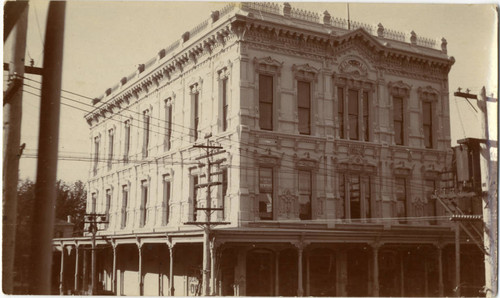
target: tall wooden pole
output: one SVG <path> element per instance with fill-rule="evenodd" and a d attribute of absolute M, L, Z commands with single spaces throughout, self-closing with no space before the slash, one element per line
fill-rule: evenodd
<path fill-rule="evenodd" d="M 8 90 L 14 90 L 11 96 L 6 95 L 4 98 L 3 113 L 3 202 L 3 213 L 2 252 L 3 292 L 6 294 L 13 294 L 13 271 L 14 261 L 17 208 L 17 195 L 18 173 L 20 153 L 20 139 L 22 108 L 22 78 L 24 75 L 24 68 L 26 45 L 28 5 L 14 2 L 13 5 L 24 5 L 24 11 L 20 14 L 12 32 L 12 54 L 9 64 L 9 83 Z"/>
<path fill-rule="evenodd" d="M 52 257 L 52 240 L 55 212 L 54 208 L 56 195 L 56 180 L 58 149 L 60 100 L 62 71 L 64 27 L 66 1 L 52 1 L 49 5 L 47 19 L 42 81 L 40 117 L 38 161 L 37 166 L 37 177 L 35 189 L 34 219 L 32 229 L 32 246 L 31 251 L 32 277 L 30 281 L 31 285 L 31 294 L 46 295 L 50 294 Z"/>
<path fill-rule="evenodd" d="M 490 155 L 491 142 L 489 136 L 488 109 L 488 101 L 496 101 L 487 97 L 485 87 L 483 87 L 480 96 L 476 102 L 481 112 L 483 120 L 482 123 L 482 130 L 484 138 L 486 141 L 486 148 L 482 152 L 486 165 L 481 165 L 481 180 L 487 183 L 482 187 L 483 193 L 483 218 L 485 227 L 484 230 L 484 246 L 488 253 L 484 257 L 485 267 L 485 281 L 486 297 L 496 297 L 498 284 L 496 271 L 497 265 L 497 208 L 497 194 L 496 190 L 498 186 L 496 183 L 496 176 L 492 171 L 492 165 Z"/>

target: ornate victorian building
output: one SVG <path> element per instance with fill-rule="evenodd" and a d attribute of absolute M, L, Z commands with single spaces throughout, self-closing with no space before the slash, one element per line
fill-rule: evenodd
<path fill-rule="evenodd" d="M 94 163 L 89 172 L 87 213 L 105 213 L 108 223 L 100 224 L 97 236 L 97 277 L 100 288 L 121 295 L 195 295 L 200 287 L 202 273 L 204 232 L 200 226 L 207 222 L 226 223 L 211 227 L 209 261 L 210 293 L 220 295 L 275 296 L 433 296 L 454 295 L 455 264 L 453 228 L 444 209 L 435 200 L 433 194 L 440 185 L 440 173 L 451 169 L 448 73 L 455 60 L 448 56 L 446 39 L 437 48 L 434 41 L 385 29 L 380 23 L 376 29 L 364 24 L 335 18 L 325 11 L 322 15 L 293 8 L 290 4 L 246 3 L 217 10 L 206 20 L 119 82 L 94 102 L 95 109 L 87 115 Z M 90 237 L 55 239 L 54 246 L 63 247 L 60 286 L 64 289 L 87 289 L 90 279 Z M 481 261 L 474 248 L 464 244 L 462 250 L 462 281 L 472 287 L 480 283 L 481 270 L 466 265 Z M 214 173 L 206 174 L 205 151 L 193 146 L 205 144 L 223 148 L 214 153 L 210 162 Z M 209 219 L 201 208 L 208 208 L 217 208 Z M 213 206 L 205 205 L 209 196 Z"/>

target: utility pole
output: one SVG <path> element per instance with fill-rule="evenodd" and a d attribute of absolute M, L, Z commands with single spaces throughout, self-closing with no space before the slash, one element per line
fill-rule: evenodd
<path fill-rule="evenodd" d="M 60 103 L 64 30 L 66 1 L 50 1 L 48 9 L 42 79 L 39 137 L 39 145 L 37 165 L 37 174 L 35 191 L 34 215 L 32 224 L 31 269 L 32 274 L 30 294 L 47 295 L 51 293 L 52 244 L 54 221 L 55 216 L 56 182 L 58 151 Z"/>
<path fill-rule="evenodd" d="M 97 295 L 96 269 L 96 235 L 98 231 L 98 224 L 104 224 L 109 223 L 108 219 L 106 214 L 89 213 L 85 215 L 85 219 L 84 223 L 89 223 L 88 231 L 91 235 L 91 290 L 90 295 Z"/>
<path fill-rule="evenodd" d="M 491 160 L 490 156 L 491 142 L 489 136 L 488 109 L 488 102 L 498 102 L 497 99 L 486 96 L 485 86 L 481 91 L 480 98 L 476 95 L 469 93 L 469 90 L 465 93 L 460 89 L 453 95 L 465 98 L 469 103 L 474 108 L 468 99 L 475 99 L 480 112 L 481 122 L 482 137 L 484 138 L 487 147 L 481 152 L 485 162 L 481 167 L 481 181 L 487 181 L 481 185 L 482 191 L 484 231 L 484 245 L 486 252 L 484 257 L 485 267 L 485 287 L 486 297 L 496 297 L 498 284 L 496 271 L 497 263 L 497 246 L 498 242 L 497 235 L 497 205 L 496 178 L 491 171 Z"/>
<path fill-rule="evenodd" d="M 211 233 L 211 226 L 218 225 L 229 224 L 229 222 L 211 222 L 211 215 L 213 211 L 223 211 L 223 208 L 216 208 L 212 207 L 211 188 L 212 186 L 221 185 L 221 182 L 211 182 L 211 176 L 223 174 L 220 172 L 211 173 L 211 166 L 218 163 L 210 160 L 212 156 L 224 153 L 225 151 L 223 150 L 215 152 L 210 152 L 210 150 L 218 150 L 224 147 L 210 145 L 210 140 L 211 134 L 207 134 L 204 138 L 208 141 L 206 145 L 194 145 L 193 148 L 200 148 L 205 149 L 206 155 L 197 158 L 197 160 L 206 159 L 206 170 L 205 174 L 207 183 L 201 183 L 195 186 L 195 188 L 206 188 L 206 207 L 202 207 L 194 206 L 194 212 L 201 211 L 205 211 L 206 216 L 204 222 L 192 221 L 185 224 L 201 226 L 203 230 L 203 257 L 202 280 L 202 295 L 204 296 L 215 295 L 215 289 L 210 290 L 210 285 L 214 285 L 216 283 L 210 282 L 211 270 L 211 255 L 216 255 L 211 253 L 210 241 Z M 211 275 L 215 278 L 214 274 Z"/>
<path fill-rule="evenodd" d="M 20 153 L 20 141 L 22 110 L 22 93 L 23 89 L 22 85 L 24 74 L 24 66 L 26 47 L 28 4 L 25 1 L 10 2 L 8 8 L 6 3 L 5 11 L 6 15 L 13 12 L 6 11 L 10 7 L 20 11 L 17 19 L 12 21 L 12 42 L 11 55 L 9 63 L 9 79 L 7 91 L 4 93 L 3 114 L 3 195 L 3 233 L 2 231 L 3 243 L 2 245 L 3 251 L 2 257 L 3 289 L 4 294 L 13 294 L 13 273 L 15 249 L 16 222 L 17 214 L 17 195 L 18 173 Z"/>

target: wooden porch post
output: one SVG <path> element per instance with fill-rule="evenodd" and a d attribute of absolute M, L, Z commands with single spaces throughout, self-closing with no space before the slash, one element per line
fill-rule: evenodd
<path fill-rule="evenodd" d="M 63 284 L 64 278 L 63 280 L 64 274 L 64 251 L 65 247 L 64 244 L 61 243 L 61 256 L 60 267 L 59 286 L 60 295 L 64 295 L 64 288 Z"/>
<path fill-rule="evenodd" d="M 169 251 L 169 284 L 168 295 L 173 297 L 175 292 L 173 278 L 173 269 L 174 263 L 173 265 L 174 259 L 174 246 L 175 245 L 172 244 L 168 245 Z"/>
<path fill-rule="evenodd" d="M 138 271 L 139 289 L 139 296 L 143 296 L 144 294 L 143 289 L 143 285 L 142 266 L 142 244 L 140 243 L 137 244 L 138 248 L 138 254 L 139 258 L 138 263 Z"/>
<path fill-rule="evenodd" d="M 79 264 L 79 246 L 77 245 L 75 245 L 75 265 L 74 282 L 74 288 L 75 294 L 78 290 L 78 286 L 79 286 L 78 280 Z"/>
<path fill-rule="evenodd" d="M 117 280 L 116 276 L 117 268 L 117 246 L 114 242 L 112 245 L 113 259 L 112 284 L 112 290 L 115 295 L 117 294 Z"/>
<path fill-rule="evenodd" d="M 275 258 L 275 295 L 273 296 L 279 296 L 279 265 L 280 251 L 276 251 Z"/>

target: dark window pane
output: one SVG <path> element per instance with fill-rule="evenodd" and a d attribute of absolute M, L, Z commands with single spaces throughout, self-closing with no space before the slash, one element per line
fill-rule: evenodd
<path fill-rule="evenodd" d="M 344 139 L 344 89 L 342 88 L 338 88 L 338 110 L 339 126 L 340 138 Z"/>
<path fill-rule="evenodd" d="M 398 121 L 395 121 L 394 124 L 395 142 L 396 145 L 403 145 L 403 126 L 402 128 L 403 123 Z"/>
<path fill-rule="evenodd" d="M 349 115 L 349 139 L 354 140 L 359 140 L 358 129 L 358 116 L 356 115 Z"/>
<path fill-rule="evenodd" d="M 351 219 L 357 219 L 361 217 L 361 211 L 360 190 L 360 177 L 358 176 L 351 176 L 350 179 L 349 189 L 350 205 L 350 215 Z"/>
<path fill-rule="evenodd" d="M 397 120 L 402 121 L 403 119 L 403 101 L 401 97 L 394 97 L 393 100 L 394 116 L 394 120 L 397 121 Z"/>
<path fill-rule="evenodd" d="M 348 93 L 349 98 L 348 99 L 348 104 L 349 126 L 349 138 L 353 140 L 359 140 L 359 136 L 358 113 L 359 115 L 358 106 L 358 91 L 356 90 L 349 90 Z"/>
<path fill-rule="evenodd" d="M 364 191 L 365 207 L 365 218 L 370 218 L 371 216 L 371 179 L 372 178 L 368 177 L 367 178 L 365 181 Z"/>
<path fill-rule="evenodd" d="M 261 102 L 265 102 L 272 103 L 273 101 L 273 78 L 272 76 L 264 75 L 259 75 L 259 101 Z"/>
<path fill-rule="evenodd" d="M 310 84 L 311 83 L 307 82 L 298 81 L 298 107 L 305 108 L 310 108 Z"/>
<path fill-rule="evenodd" d="M 197 192 L 198 188 L 197 189 L 198 181 L 198 176 L 192 176 L 192 186 L 193 204 L 193 221 L 196 221 L 197 219 L 197 212 L 196 208 L 198 208 L 197 196 Z"/>
<path fill-rule="evenodd" d="M 369 127 L 370 129 L 369 122 L 369 105 L 368 92 L 363 92 L 363 115 L 364 135 L 364 141 L 369 141 Z"/>
<path fill-rule="evenodd" d="M 299 171 L 299 218 L 304 220 L 305 219 L 311 219 L 311 199 L 312 195 L 311 186 L 311 176 L 312 176 L 310 171 Z"/>
<path fill-rule="evenodd" d="M 404 178 L 396 178 L 396 195 L 397 203 L 396 201 L 397 217 L 399 218 L 399 222 L 402 223 L 406 223 L 407 212 L 406 203 L 407 198 L 406 187 L 406 179 Z"/>
<path fill-rule="evenodd" d="M 193 117 L 194 121 L 193 134 L 195 140 L 199 139 L 198 138 L 199 122 L 199 95 L 200 94 L 196 93 L 194 95 L 194 104 Z"/>
<path fill-rule="evenodd" d="M 273 168 L 265 168 L 263 167 L 259 169 L 259 191 L 260 193 L 258 197 L 259 201 L 259 209 L 260 219 L 273 219 Z"/>
<path fill-rule="evenodd" d="M 431 148 L 433 147 L 432 136 L 432 105 L 430 102 L 423 102 L 423 120 L 424 140 L 424 144 L 426 148 Z"/>
<path fill-rule="evenodd" d="M 227 78 L 223 80 L 222 81 L 222 105 L 223 109 L 222 114 L 223 112 L 222 119 L 222 129 L 224 132 L 227 128 L 227 120 L 228 114 L 227 116 L 228 108 L 227 89 Z"/>
<path fill-rule="evenodd" d="M 346 209 L 345 204 L 346 200 L 345 183 L 345 175 L 341 174 L 339 178 L 339 193 L 341 206 L 339 206 L 343 212 L 341 216 L 341 220 L 345 218 Z"/>
<path fill-rule="evenodd" d="M 299 108 L 298 110 L 299 124 L 299 133 L 302 134 L 309 134 L 311 133 L 310 124 L 310 109 L 306 108 Z"/>
<path fill-rule="evenodd" d="M 262 102 L 259 105 L 260 116 L 259 123 L 261 129 L 268 130 L 272 130 L 272 103 Z"/>

